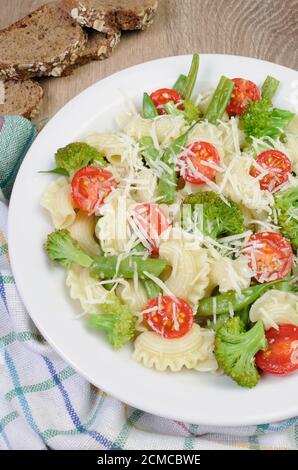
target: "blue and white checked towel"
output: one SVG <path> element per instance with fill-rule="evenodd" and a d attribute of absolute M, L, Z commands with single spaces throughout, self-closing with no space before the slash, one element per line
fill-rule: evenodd
<path fill-rule="evenodd" d="M 124 449 L 153 450 L 180 449 L 298 449 L 298 417 L 271 425 L 253 426 L 237 428 L 222 428 L 199 426 L 161 418 L 151 415 L 125 405 L 93 387 L 61 359 L 41 337 L 21 302 L 10 270 L 7 240 L 7 206 L 0 202 L 0 449 L 45 449 L 49 447 L 53 449 Z M 0 185 L 2 196 L 9 197 L 14 179 L 20 164 L 36 133 L 30 123 L 22 118 L 14 117 L 0 118 Z"/>

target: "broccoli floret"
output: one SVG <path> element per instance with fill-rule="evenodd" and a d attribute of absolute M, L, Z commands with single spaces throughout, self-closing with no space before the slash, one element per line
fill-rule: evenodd
<path fill-rule="evenodd" d="M 81 168 L 90 164 L 97 166 L 102 167 L 106 166 L 106 161 L 104 157 L 96 148 L 92 147 L 86 143 L 80 142 L 76 142 L 68 145 L 58 150 L 55 156 L 57 168 L 66 170 L 70 174 L 74 173 Z"/>
<path fill-rule="evenodd" d="M 277 213 L 278 225 L 280 226 L 280 230 L 285 237 L 290 240 L 292 245 L 294 249 L 298 249 L 298 187 L 295 187 L 288 190 L 275 193 L 275 208 Z"/>
<path fill-rule="evenodd" d="M 243 322 L 236 316 L 229 320 L 216 332 L 215 343 L 215 356 L 220 368 L 237 383 L 241 386 L 250 388 L 256 386 L 261 377 L 255 364 L 255 355 L 260 350 L 265 350 L 267 346 L 263 324 L 261 321 L 257 322 L 253 328 L 246 332 Z"/>
<path fill-rule="evenodd" d="M 73 239 L 70 234 L 67 230 L 57 230 L 48 235 L 48 239 L 44 246 L 50 260 L 55 261 L 61 264 L 64 268 L 69 269 L 73 262 L 78 264 L 83 267 L 90 267 L 93 262 L 93 259 L 83 252 L 76 240 Z"/>
<path fill-rule="evenodd" d="M 184 204 L 190 204 L 192 207 L 191 221 L 187 218 L 188 214 L 184 217 L 183 224 L 186 229 L 189 222 L 194 226 L 202 231 L 204 235 L 206 235 L 215 239 L 220 236 L 227 234 L 234 234 L 241 233 L 245 230 L 244 221 L 244 217 L 238 205 L 231 200 L 226 198 L 229 205 L 222 200 L 219 195 L 211 191 L 206 191 L 190 195 L 185 198 Z"/>
<path fill-rule="evenodd" d="M 102 329 L 106 332 L 108 340 L 115 350 L 119 350 L 123 346 L 132 339 L 135 333 L 136 322 L 136 318 L 130 311 L 128 306 L 124 305 L 117 299 L 113 304 L 103 304 L 101 307 L 101 313 L 89 316 L 89 325 L 93 328 L 98 329 Z"/>
<path fill-rule="evenodd" d="M 284 110 L 273 108 L 271 101 L 266 99 L 262 99 L 257 101 L 251 101 L 248 106 L 246 111 L 240 118 L 240 123 L 249 140 L 252 137 L 260 138 L 265 137 L 270 137 L 274 139 L 280 136 L 283 130 L 293 118 L 295 114 Z"/>

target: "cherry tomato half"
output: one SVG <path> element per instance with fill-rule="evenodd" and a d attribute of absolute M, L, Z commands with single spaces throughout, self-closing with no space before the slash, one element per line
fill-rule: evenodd
<path fill-rule="evenodd" d="M 194 314 L 190 305 L 182 299 L 175 300 L 168 296 L 163 296 L 161 295 L 156 298 L 149 301 L 144 310 L 144 319 L 152 330 L 164 338 L 171 339 L 180 338 L 189 332 L 192 326 L 194 318 Z"/>
<path fill-rule="evenodd" d="M 217 172 L 216 168 L 220 166 L 220 157 L 216 149 L 212 144 L 205 142 L 195 142 L 186 148 L 186 149 L 180 156 L 178 166 L 183 178 L 187 181 L 194 184 L 202 184 L 206 183 L 206 179 L 211 180 L 215 178 Z"/>
<path fill-rule="evenodd" d="M 159 239 L 161 235 L 169 226 L 169 222 L 167 217 L 158 204 L 153 204 L 148 203 L 144 204 L 140 204 L 134 207 L 131 213 L 131 218 L 136 225 L 138 229 L 143 235 L 146 239 L 151 247 L 152 254 L 157 255 L 159 252 L 158 247 L 159 243 Z"/>
<path fill-rule="evenodd" d="M 297 370 L 298 370 L 298 327 L 291 324 L 284 324 L 279 326 L 279 330 L 272 328 L 265 332 L 268 343 L 268 347 L 266 351 L 259 351 L 256 356 L 256 363 L 259 368 L 265 372 L 276 375 L 287 375 Z"/>
<path fill-rule="evenodd" d="M 245 249 L 244 253 L 249 259 L 249 266 L 252 270 L 257 281 L 261 283 L 284 279 L 291 271 L 293 259 L 293 254 L 290 242 L 280 234 L 275 232 L 260 232 L 250 237 L 249 241 Z"/>
<path fill-rule="evenodd" d="M 112 175 L 109 171 L 93 166 L 88 166 L 80 169 L 73 177 L 71 185 L 71 194 L 75 207 L 83 211 L 92 212 L 100 208 L 104 201 L 104 200 L 113 189 L 117 187 L 117 183 Z"/>
<path fill-rule="evenodd" d="M 233 81 L 235 85 L 232 94 L 231 99 L 226 109 L 229 115 L 241 115 L 245 112 L 246 108 L 251 101 L 256 101 L 261 99 L 261 95 L 259 90 L 257 86 L 252 82 L 248 80 L 240 78 L 234 78 Z"/>
<path fill-rule="evenodd" d="M 292 171 L 292 166 L 291 162 L 285 154 L 279 151 L 275 150 L 269 150 L 262 153 L 256 158 L 256 162 L 263 168 L 268 172 L 260 181 L 260 188 L 263 190 L 267 190 L 271 192 L 275 192 L 277 190 L 286 183 L 288 182 L 290 172 Z M 254 177 L 258 177 L 261 173 L 256 167 L 252 167 L 250 173 Z"/>
<path fill-rule="evenodd" d="M 173 102 L 174 104 L 178 104 L 183 102 L 183 99 L 179 92 L 176 91 L 176 90 L 165 88 L 156 91 L 150 95 L 151 99 L 156 107 L 159 114 L 162 115 L 166 114 L 166 112 L 164 108 L 164 105 L 169 102 Z M 181 103 L 178 107 L 178 109 L 185 109 Z"/>

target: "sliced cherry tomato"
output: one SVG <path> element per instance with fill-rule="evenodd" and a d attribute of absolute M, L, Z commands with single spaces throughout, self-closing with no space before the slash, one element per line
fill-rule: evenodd
<path fill-rule="evenodd" d="M 263 190 L 267 190 L 273 193 L 286 183 L 288 182 L 290 172 L 292 171 L 292 166 L 291 162 L 285 154 L 279 151 L 275 150 L 269 150 L 260 154 L 256 159 L 257 164 L 263 168 L 268 172 L 260 181 L 260 188 Z M 256 167 L 252 167 L 250 173 L 254 177 L 258 177 L 261 173 Z"/>
<path fill-rule="evenodd" d="M 291 324 L 284 324 L 279 326 L 279 330 L 272 328 L 266 332 L 266 336 L 268 343 L 268 347 L 266 351 L 259 351 L 256 356 L 256 363 L 259 368 L 265 372 L 276 375 L 287 375 L 297 370 L 298 370 L 298 327 Z"/>
<path fill-rule="evenodd" d="M 175 300 L 168 296 L 163 296 L 161 295 L 156 298 L 149 301 L 144 310 L 144 319 L 152 330 L 164 338 L 171 339 L 180 338 L 189 332 L 192 326 L 194 318 L 194 314 L 190 305 L 182 299 Z"/>
<path fill-rule="evenodd" d="M 245 112 L 246 108 L 251 101 L 256 101 L 261 99 L 261 95 L 259 90 L 257 86 L 252 82 L 248 80 L 240 78 L 234 78 L 233 81 L 235 85 L 232 94 L 231 99 L 226 109 L 229 115 L 241 115 Z"/>
<path fill-rule="evenodd" d="M 164 108 L 164 105 L 169 102 L 174 102 L 172 103 L 177 104 L 181 103 L 178 107 L 178 109 L 184 109 L 183 104 L 182 106 L 183 99 L 179 92 L 176 91 L 176 90 L 165 88 L 158 90 L 151 94 L 151 99 L 153 102 L 157 109 L 159 114 L 162 115 L 166 114 L 166 112 Z"/>
<path fill-rule="evenodd" d="M 202 184 L 206 183 L 206 179 L 211 180 L 215 178 L 217 172 L 216 168 L 220 165 L 220 157 L 216 149 L 212 144 L 205 142 L 195 142 L 186 148 L 186 149 L 180 156 L 178 166 L 183 178 L 187 181 L 194 184 Z"/>
<path fill-rule="evenodd" d="M 284 279 L 291 271 L 293 259 L 293 254 L 290 242 L 280 234 L 275 232 L 260 232 L 250 237 L 249 241 L 245 249 L 244 253 L 249 259 L 249 266 L 252 270 L 257 281 L 261 283 Z"/>
<path fill-rule="evenodd" d="M 72 197 L 75 207 L 83 211 L 92 212 L 99 210 L 105 199 L 112 190 L 118 186 L 112 174 L 108 171 L 94 166 L 88 166 L 80 169 L 73 177 L 71 185 L 71 191 Z"/>
<path fill-rule="evenodd" d="M 152 254 L 158 255 L 159 252 L 158 247 L 159 243 L 159 239 L 161 235 L 169 226 L 169 222 L 167 217 L 158 204 L 151 204 L 148 203 L 144 204 L 140 204 L 134 207 L 131 213 L 132 220 L 136 225 L 138 229 L 146 239 L 148 243 L 151 247 Z"/>

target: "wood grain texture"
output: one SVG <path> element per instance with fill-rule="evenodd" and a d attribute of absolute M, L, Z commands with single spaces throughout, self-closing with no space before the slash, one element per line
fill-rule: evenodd
<path fill-rule="evenodd" d="M 71 77 L 46 79 L 41 81 L 45 92 L 40 118 L 52 116 L 67 102 L 85 88 L 99 80 L 115 72 L 135 64 L 162 57 L 197 52 L 206 53 L 225 53 L 260 58 L 298 69 L 298 0 L 159 0 L 160 4 L 158 14 L 152 27 L 144 32 L 125 33 L 120 44 L 110 59 L 100 62 L 94 62 L 77 69 Z M 44 0 L 0 0 L 0 28 L 5 27 L 44 3 Z"/>

